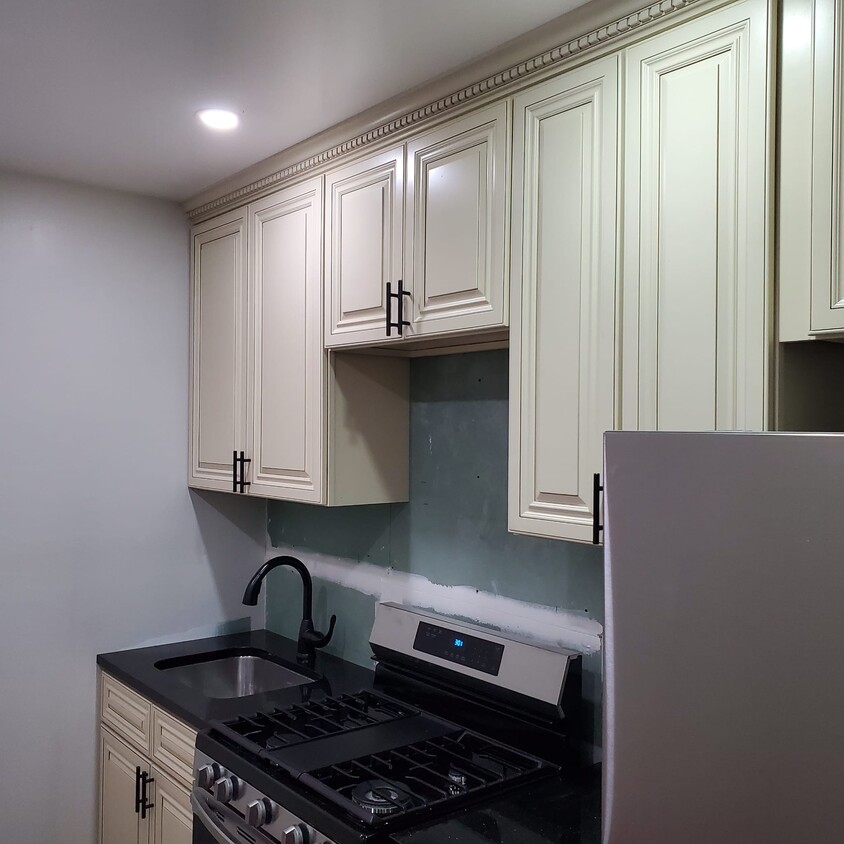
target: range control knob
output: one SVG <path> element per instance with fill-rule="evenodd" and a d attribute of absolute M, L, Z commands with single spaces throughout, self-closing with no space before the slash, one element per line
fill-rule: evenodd
<path fill-rule="evenodd" d="M 213 792 L 215 799 L 224 804 L 228 803 L 238 797 L 241 785 L 240 780 L 236 777 L 224 777 L 219 779 L 214 783 Z"/>
<path fill-rule="evenodd" d="M 249 803 L 246 809 L 245 818 L 247 824 L 255 828 L 259 828 L 272 821 L 274 812 L 274 804 L 267 798 L 263 798 Z"/>
<path fill-rule="evenodd" d="M 197 782 L 200 788 L 210 790 L 214 784 L 220 777 L 222 772 L 220 767 L 216 762 L 202 766 L 197 773 Z"/>
<path fill-rule="evenodd" d="M 302 824 L 298 824 L 287 828 L 283 831 L 283 844 L 309 844 L 310 838 L 308 828 Z"/>

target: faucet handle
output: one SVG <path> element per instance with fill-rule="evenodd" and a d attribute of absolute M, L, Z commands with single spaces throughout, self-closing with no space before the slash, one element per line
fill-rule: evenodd
<path fill-rule="evenodd" d="M 332 615 L 329 624 L 329 630 L 324 634 L 315 630 L 310 630 L 304 633 L 303 636 L 310 646 L 315 649 L 325 647 L 331 641 L 335 628 L 337 618 L 336 615 Z"/>

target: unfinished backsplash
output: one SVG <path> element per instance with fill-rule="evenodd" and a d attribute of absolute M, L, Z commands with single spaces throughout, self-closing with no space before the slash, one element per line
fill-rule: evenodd
<path fill-rule="evenodd" d="M 275 551 L 301 557 L 314 575 L 314 612 L 317 629 L 325 629 L 331 612 L 338 615 L 337 630 L 328 651 L 362 665 L 371 665 L 368 638 L 379 599 L 406 603 L 584 652 L 583 691 L 588 703 L 583 733 L 597 746 L 600 742 L 601 659 L 600 650 L 603 615 L 603 570 L 600 550 L 589 546 L 510 534 L 507 530 L 508 351 L 502 350 L 411 360 L 411 433 L 410 500 L 407 504 L 330 508 L 284 502 L 268 502 L 268 532 Z M 267 580 L 267 626 L 295 639 L 301 612 L 301 584 L 296 573 L 278 568 Z"/>

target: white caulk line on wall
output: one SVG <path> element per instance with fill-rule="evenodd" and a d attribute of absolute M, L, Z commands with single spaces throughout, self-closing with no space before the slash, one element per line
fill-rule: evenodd
<path fill-rule="evenodd" d="M 527 637 L 545 643 L 573 649 L 585 654 L 600 651 L 603 628 L 600 623 L 577 613 L 543 605 L 519 601 L 502 595 L 483 592 L 469 586 L 449 586 L 433 583 L 422 575 L 408 573 L 363 562 L 355 562 L 342 558 L 282 546 L 268 549 L 267 558 L 288 554 L 303 559 L 314 577 L 369 595 L 380 601 L 389 601 L 431 610 L 444 615 L 455 616 L 494 626 L 501 631 Z"/>

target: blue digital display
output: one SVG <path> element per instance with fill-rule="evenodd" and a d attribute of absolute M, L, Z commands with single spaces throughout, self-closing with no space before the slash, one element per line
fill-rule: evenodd
<path fill-rule="evenodd" d="M 454 640 L 454 646 L 460 648 L 464 647 L 464 641 L 458 638 Z"/>

